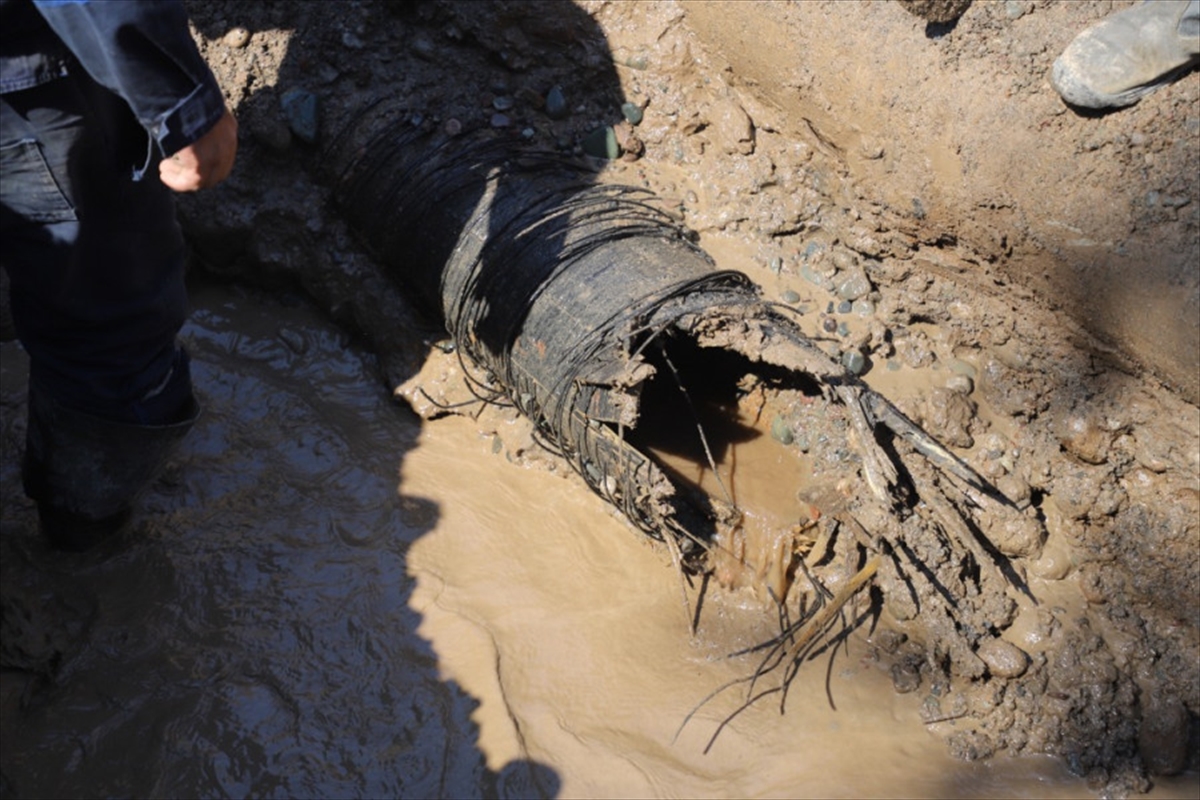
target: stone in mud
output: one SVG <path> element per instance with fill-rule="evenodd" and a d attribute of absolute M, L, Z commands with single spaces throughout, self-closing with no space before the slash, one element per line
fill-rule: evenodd
<path fill-rule="evenodd" d="M 224 43 L 233 48 L 240 49 L 247 46 L 251 38 L 250 32 L 245 27 L 234 27 L 227 32 L 224 38 Z"/>
<path fill-rule="evenodd" d="M 605 126 L 592 130 L 584 139 L 582 145 L 584 152 L 590 156 L 612 160 L 620 157 L 620 150 L 615 133 L 612 127 Z"/>
<path fill-rule="evenodd" d="M 868 294 L 872 288 L 871 284 L 864 271 L 858 266 L 847 271 L 838 278 L 837 292 L 840 297 L 847 301 L 857 300 Z"/>
<path fill-rule="evenodd" d="M 751 155 L 755 148 L 755 134 L 752 120 L 742 107 L 730 97 L 716 99 L 708 114 L 717 143 L 727 155 Z"/>
<path fill-rule="evenodd" d="M 788 424 L 780 417 L 776 415 L 771 424 L 771 434 L 774 439 L 785 445 L 793 444 L 794 439 L 793 432 Z"/>
<path fill-rule="evenodd" d="M 1037 556 L 1045 540 L 1045 528 L 1035 516 L 1011 514 L 997 518 L 989 518 L 984 524 L 984 532 L 990 542 L 1005 556 L 1026 558 Z"/>
<path fill-rule="evenodd" d="M 866 370 L 866 360 L 864 355 L 860 352 L 856 350 L 851 350 L 844 353 L 841 360 L 843 365 L 847 371 L 854 375 L 860 375 Z"/>
<path fill-rule="evenodd" d="M 857 256 L 851 251 L 839 247 L 832 251 L 831 260 L 833 266 L 838 270 L 847 271 L 857 267 L 859 262 Z"/>
<path fill-rule="evenodd" d="M 830 283 L 829 279 L 808 263 L 806 261 L 801 267 L 800 275 L 809 282 L 821 288 L 830 288 Z"/>
<path fill-rule="evenodd" d="M 284 93 L 281 98 L 282 109 L 289 128 L 295 136 L 307 143 L 312 144 L 317 141 L 318 129 L 318 98 L 313 93 L 303 90 L 293 89 Z"/>
<path fill-rule="evenodd" d="M 996 485 L 1002 495 L 1012 502 L 1019 508 L 1023 509 L 1028 506 L 1031 498 L 1031 488 L 1026 480 L 1018 475 L 1009 474 L 999 477 L 996 481 Z"/>
<path fill-rule="evenodd" d="M 565 118 L 569 114 L 567 102 L 561 87 L 556 85 L 546 94 L 544 109 L 547 116 L 554 120 L 560 120 Z"/>
<path fill-rule="evenodd" d="M 1088 563 L 1081 568 L 1078 579 L 1080 591 L 1087 602 L 1093 605 L 1102 605 L 1108 602 L 1108 592 L 1104 582 L 1103 566 L 1095 563 Z"/>
<path fill-rule="evenodd" d="M 1006 17 L 1011 20 L 1015 20 L 1020 18 L 1033 10 L 1033 3 L 1026 0 L 1006 0 L 1004 7 Z"/>
<path fill-rule="evenodd" d="M 1029 666 L 1030 658 L 1025 652 L 1015 645 L 1005 640 L 997 638 L 987 638 L 982 641 L 977 650 L 977 654 L 987 666 L 989 674 L 995 677 L 1004 678 L 1016 678 L 1023 674 Z"/>
<path fill-rule="evenodd" d="M 975 761 L 988 758 L 995 753 L 995 745 L 990 736 L 983 731 L 975 730 L 973 731 L 960 731 L 949 737 L 947 743 L 951 753 L 954 757 L 966 761 Z"/>
<path fill-rule="evenodd" d="M 968 429 L 975 413 L 975 405 L 962 394 L 942 388 L 935 388 L 927 397 L 924 417 L 929 432 L 945 443 L 955 447 L 968 448 L 973 447 L 974 441 Z"/>
<path fill-rule="evenodd" d="M 413 39 L 410 45 L 410 49 L 414 55 L 423 60 L 431 62 L 436 61 L 437 55 L 436 46 L 431 38 L 424 34 L 418 34 Z"/>
<path fill-rule="evenodd" d="M 1069 575 L 1073 565 L 1070 554 L 1069 549 L 1064 542 L 1051 538 L 1043 550 L 1039 558 L 1030 564 L 1030 572 L 1039 578 L 1052 581 L 1062 580 Z"/>
<path fill-rule="evenodd" d="M 636 161 L 645 152 L 645 145 L 636 135 L 633 127 L 628 121 L 622 120 L 612 127 L 613 134 L 616 140 L 617 150 L 623 161 Z"/>
<path fill-rule="evenodd" d="M 890 671 L 894 689 L 898 693 L 903 694 L 913 692 L 920 687 L 921 679 L 919 668 L 907 660 L 893 665 Z"/>
<path fill-rule="evenodd" d="M 974 388 L 974 384 L 971 378 L 965 375 L 955 374 L 946 379 L 945 386 L 946 389 L 963 395 L 970 395 Z"/>
<path fill-rule="evenodd" d="M 635 126 L 639 124 L 643 118 L 643 110 L 637 105 L 631 102 L 627 102 L 621 105 L 621 112 L 626 121 Z"/>
<path fill-rule="evenodd" d="M 1057 421 L 1055 433 L 1063 448 L 1084 462 L 1091 464 L 1101 464 L 1106 461 L 1110 445 L 1113 437 L 1092 414 L 1072 413 Z"/>

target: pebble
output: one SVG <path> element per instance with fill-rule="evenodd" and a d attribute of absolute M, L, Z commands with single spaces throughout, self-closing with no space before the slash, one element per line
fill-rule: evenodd
<path fill-rule="evenodd" d="M 845 322 L 839 322 L 837 328 L 837 332 L 840 336 L 844 337 L 848 336 L 850 332 L 848 324 Z"/>
<path fill-rule="evenodd" d="M 863 271 L 857 267 L 846 272 L 845 276 L 838 282 L 837 293 L 841 298 L 851 301 L 856 300 L 868 294 L 871 290 L 871 283 Z"/>
<path fill-rule="evenodd" d="M 620 109 L 623 116 L 627 121 L 633 125 L 637 125 L 643 120 L 643 110 L 637 105 L 631 102 L 626 102 L 621 105 Z"/>
<path fill-rule="evenodd" d="M 828 288 L 828 280 L 811 266 L 806 261 L 801 267 L 800 273 L 802 278 L 819 287 L 824 288 Z"/>
<path fill-rule="evenodd" d="M 777 416 L 772 420 L 771 427 L 771 434 L 773 438 L 782 444 L 789 445 L 793 443 L 794 437 L 790 427 L 781 417 Z"/>
<path fill-rule="evenodd" d="M 1019 475 L 1009 474 L 999 477 L 996 481 L 996 488 L 1007 498 L 1012 501 L 1018 510 L 1023 510 L 1029 506 L 1032 497 L 1031 488 L 1025 479 Z"/>
<path fill-rule="evenodd" d="M 301 140 L 311 144 L 316 142 L 318 133 L 318 98 L 309 91 L 293 89 L 284 93 L 281 98 L 282 109 L 289 128 Z"/>
<path fill-rule="evenodd" d="M 1031 4 L 1023 0 L 1007 0 L 1004 4 L 1004 10 L 1006 17 L 1011 20 L 1015 20 L 1020 18 L 1032 10 Z"/>
<path fill-rule="evenodd" d="M 1003 678 L 1016 678 L 1023 674 L 1029 666 L 1030 658 L 1025 652 L 1015 645 L 1003 639 L 995 638 L 987 638 L 981 642 L 976 652 L 979 657 L 987 666 L 989 673 L 993 676 Z"/>
<path fill-rule="evenodd" d="M 1046 533 L 1043 525 L 1034 517 L 1022 515 L 1010 515 L 1003 522 L 989 526 L 986 531 L 987 537 L 1000 552 L 1011 557 L 1031 558 L 1040 556 Z"/>
<path fill-rule="evenodd" d="M 796 303 L 802 298 L 798 293 L 792 290 L 786 290 L 780 295 L 784 302 L 789 303 Z"/>
<path fill-rule="evenodd" d="M 822 322 L 822 327 L 825 332 L 830 333 L 835 333 L 838 327 L 837 321 L 827 316 Z"/>
<path fill-rule="evenodd" d="M 529 140 L 533 138 L 536 134 L 535 128 L 527 127 L 521 130 L 521 135 L 523 139 Z"/>
<path fill-rule="evenodd" d="M 615 132 L 609 125 L 592 130 L 584 139 L 582 145 L 584 152 L 591 156 L 612 160 L 620 157 L 620 151 Z"/>
<path fill-rule="evenodd" d="M 843 354 L 842 359 L 842 363 L 848 372 L 855 375 L 860 375 L 865 371 L 866 365 L 866 360 L 864 356 L 860 351 L 852 350 Z"/>
<path fill-rule="evenodd" d="M 947 389 L 961 394 L 968 395 L 973 391 L 974 384 L 971 378 L 965 375 L 957 374 L 953 374 L 946 380 L 945 385 Z"/>
<path fill-rule="evenodd" d="M 444 122 L 443 127 L 444 132 L 449 136 L 458 136 L 462 131 L 462 124 L 457 118 L 449 118 Z"/>
<path fill-rule="evenodd" d="M 840 248 L 833 251 L 832 258 L 832 263 L 837 269 L 847 271 L 857 266 L 858 262 L 857 257 L 851 252 Z"/>
<path fill-rule="evenodd" d="M 415 55 L 424 60 L 429 61 L 434 61 L 436 57 L 436 47 L 432 39 L 419 33 L 411 42 L 410 48 Z"/>
<path fill-rule="evenodd" d="M 948 361 L 947 367 L 950 371 L 957 374 L 966 376 L 973 379 L 976 377 L 976 370 L 974 366 L 963 360 L 955 358 Z"/>
<path fill-rule="evenodd" d="M 234 27 L 228 31 L 224 38 L 224 42 L 229 46 L 238 49 L 246 47 L 250 41 L 251 37 L 251 33 L 244 27 Z"/>
<path fill-rule="evenodd" d="M 843 300 L 837 307 L 837 313 L 842 314 L 847 314 L 851 312 L 852 308 L 852 303 L 848 300 Z"/>
<path fill-rule="evenodd" d="M 769 268 L 771 272 L 778 275 L 781 271 L 782 267 L 782 259 L 779 257 L 775 257 L 771 259 L 769 264 Z"/>
<path fill-rule="evenodd" d="M 492 101 L 492 105 L 495 110 L 503 112 L 513 108 L 514 102 L 512 98 L 507 96 L 497 96 Z"/>
<path fill-rule="evenodd" d="M 909 693 L 919 688 L 921 683 L 921 676 L 917 667 L 907 662 L 892 665 L 890 672 L 893 683 L 894 691 L 900 694 Z"/>
<path fill-rule="evenodd" d="M 552 119 L 557 120 L 564 119 L 569 113 L 568 105 L 564 96 L 561 86 L 554 86 L 546 95 L 544 108 L 546 115 Z"/>
<path fill-rule="evenodd" d="M 345 31 L 342 35 L 341 39 L 344 46 L 351 49 L 361 49 L 365 47 L 365 43 L 360 37 L 349 31 Z"/>
<path fill-rule="evenodd" d="M 511 123 L 511 119 L 505 114 L 497 112 L 492 115 L 490 121 L 491 128 L 503 128 L 508 127 Z"/>
<path fill-rule="evenodd" d="M 1067 577 L 1071 572 L 1073 565 L 1068 548 L 1062 542 L 1052 538 L 1042 552 L 1040 557 L 1030 564 L 1030 571 L 1037 577 L 1050 581 L 1059 581 Z"/>
<path fill-rule="evenodd" d="M 861 300 L 861 299 L 854 302 L 852 308 L 853 313 L 864 318 L 872 316 L 875 310 L 874 304 L 868 300 Z"/>

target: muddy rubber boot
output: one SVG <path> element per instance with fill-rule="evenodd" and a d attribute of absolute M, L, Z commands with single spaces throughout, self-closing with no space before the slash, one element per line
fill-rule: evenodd
<path fill-rule="evenodd" d="M 1200 61 L 1200 0 L 1148 0 L 1141 4 L 1111 15 L 1078 35 L 1054 63 L 1051 73 L 1051 83 L 1067 103 L 1073 106 L 1093 109 L 1118 108 L 1135 104 L 1144 96 L 1169 82 Z"/>
<path fill-rule="evenodd" d="M 118 533 L 129 519 L 134 498 L 156 474 L 199 415 L 199 407 L 190 393 L 172 424 L 144 425 L 115 422 L 62 406 L 31 381 L 29 393 L 29 422 L 22 476 L 26 494 L 37 503 L 41 530 L 54 548 L 78 552 L 86 550 Z"/>

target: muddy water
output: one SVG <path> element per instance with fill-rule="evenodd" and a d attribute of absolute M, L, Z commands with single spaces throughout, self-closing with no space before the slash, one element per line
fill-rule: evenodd
<path fill-rule="evenodd" d="M 752 662 L 723 656 L 770 631 L 769 622 L 754 603 L 710 601 L 691 637 L 679 579 L 669 560 L 570 476 L 510 465 L 470 419 L 455 417 L 424 424 L 388 397 L 371 358 L 299 300 L 221 287 L 197 287 L 195 317 L 185 330 L 206 412 L 166 475 L 145 498 L 130 541 L 108 557 L 63 557 L 40 550 L 7 453 L 4 479 L 5 533 L 43 580 L 88 597 L 92 615 L 88 634 L 69 642 L 56 685 L 39 686 L 24 673 L 5 672 L 2 721 L 5 794 L 48 797 L 75 795 L 466 796 L 1080 796 L 1085 788 L 1051 759 L 952 761 L 938 736 L 955 723 L 922 726 L 915 695 L 896 695 L 859 634 L 834 656 L 813 661 L 792 687 L 785 716 L 769 701 L 740 714 L 704 753 L 717 725 L 741 704 L 737 689 L 720 694 L 679 728 L 701 699 L 752 669 Z M 5 345 L 6 429 L 13 421 L 15 345 Z"/>

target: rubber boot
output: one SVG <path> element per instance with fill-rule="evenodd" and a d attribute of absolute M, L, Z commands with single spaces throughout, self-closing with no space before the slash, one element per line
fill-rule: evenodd
<path fill-rule="evenodd" d="M 1200 61 L 1200 0 L 1149 0 L 1141 4 L 1111 15 L 1078 35 L 1053 64 L 1050 82 L 1069 105 L 1091 109 L 1117 108 L 1135 104 L 1144 96 L 1169 82 Z"/>
<path fill-rule="evenodd" d="M 173 424 L 145 425 L 116 422 L 64 407 L 31 380 L 29 392 L 29 421 L 22 477 L 26 494 L 37 503 L 41 531 L 53 547 L 76 552 L 87 550 L 119 532 L 129 519 L 134 498 L 158 472 L 199 415 L 199 407 L 190 392 Z"/>

